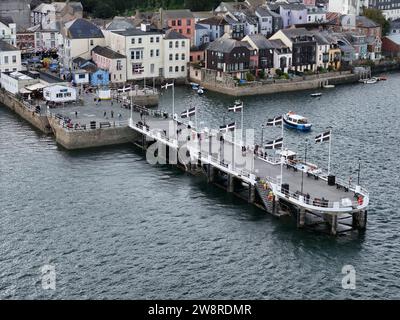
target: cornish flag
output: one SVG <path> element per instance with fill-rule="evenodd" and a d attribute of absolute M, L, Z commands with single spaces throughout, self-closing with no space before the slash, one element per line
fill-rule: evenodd
<path fill-rule="evenodd" d="M 194 116 L 196 112 L 196 107 L 195 107 L 188 109 L 181 113 L 181 118 L 186 118 Z"/>
<path fill-rule="evenodd" d="M 268 142 L 265 146 L 266 149 L 281 149 L 282 147 L 283 142 L 283 138 L 282 137 L 275 140 Z"/>
<path fill-rule="evenodd" d="M 268 119 L 268 120 L 266 124 L 268 126 L 278 126 L 282 125 L 282 120 L 283 122 L 282 116 L 277 116 L 279 117 L 276 117 L 272 119 Z"/>
<path fill-rule="evenodd" d="M 231 123 L 227 125 L 220 126 L 220 132 L 226 132 L 235 130 L 235 127 L 236 125 L 234 121 L 233 123 Z"/>
<path fill-rule="evenodd" d="M 331 131 L 327 131 L 327 132 L 322 133 L 316 136 L 315 139 L 315 143 L 321 143 L 319 142 L 329 141 L 331 136 Z"/>
<path fill-rule="evenodd" d="M 243 108 L 243 102 L 239 102 L 237 103 L 236 103 L 232 106 L 228 107 L 228 111 L 237 112 L 241 112 Z"/>

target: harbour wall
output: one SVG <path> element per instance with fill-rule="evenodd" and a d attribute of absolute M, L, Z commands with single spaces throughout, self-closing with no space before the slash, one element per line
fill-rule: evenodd
<path fill-rule="evenodd" d="M 314 78 L 309 79 L 309 78 L 297 80 L 278 80 L 274 82 L 266 83 L 262 83 L 258 82 L 253 84 L 248 84 L 231 86 L 221 82 L 215 81 L 202 81 L 200 85 L 211 91 L 215 91 L 220 93 L 238 97 L 241 96 L 245 96 L 269 94 L 287 92 L 306 90 L 321 88 L 325 84 L 332 84 L 336 85 L 340 84 L 353 83 L 359 81 L 359 75 L 348 72 L 349 73 L 339 74 L 332 76 L 326 76 L 318 75 Z"/>
<path fill-rule="evenodd" d="M 47 134 L 51 134 L 52 130 L 47 117 L 45 114 L 36 113 L 32 107 L 29 107 L 15 97 L 10 95 L 3 91 L 0 91 L 0 102 L 13 111 L 32 125 L 43 132 Z"/>
<path fill-rule="evenodd" d="M 49 117 L 49 122 L 56 138 L 56 142 L 66 149 L 71 150 L 82 149 L 96 147 L 129 143 L 133 141 L 137 135 L 137 133 L 126 125 L 127 126 L 81 130 L 68 129 L 59 124 L 59 120 L 55 118 Z"/>

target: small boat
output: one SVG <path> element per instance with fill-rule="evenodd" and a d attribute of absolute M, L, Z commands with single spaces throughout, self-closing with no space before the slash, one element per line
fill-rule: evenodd
<path fill-rule="evenodd" d="M 332 88 L 333 88 L 336 86 L 331 84 L 325 84 L 327 85 L 323 85 L 323 88 L 327 89 Z"/>
<path fill-rule="evenodd" d="M 196 83 L 192 82 L 190 84 L 193 90 L 198 90 L 200 85 Z"/>
<path fill-rule="evenodd" d="M 378 80 L 377 78 L 373 77 L 374 78 L 364 79 L 359 80 L 359 82 L 366 84 L 375 84 Z"/>
<path fill-rule="evenodd" d="M 313 93 L 309 95 L 312 97 L 319 97 L 323 94 L 319 92 L 317 93 Z"/>
<path fill-rule="evenodd" d="M 386 76 L 382 76 L 380 77 L 376 77 L 377 81 L 386 81 L 387 79 L 387 77 Z"/>
<path fill-rule="evenodd" d="M 308 122 L 308 119 L 300 115 L 298 115 L 293 112 L 289 112 L 283 115 L 283 121 L 286 127 L 296 129 L 302 131 L 307 131 L 311 130 L 312 124 Z"/>
<path fill-rule="evenodd" d="M 197 90 L 197 93 L 200 95 L 204 94 L 204 88 L 203 87 L 199 87 Z"/>

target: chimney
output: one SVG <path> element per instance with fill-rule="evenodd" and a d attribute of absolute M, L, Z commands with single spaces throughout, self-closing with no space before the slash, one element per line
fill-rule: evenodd
<path fill-rule="evenodd" d="M 140 27 L 141 31 L 147 32 L 150 31 L 150 24 L 146 22 L 142 22 L 141 25 L 141 29 Z"/>

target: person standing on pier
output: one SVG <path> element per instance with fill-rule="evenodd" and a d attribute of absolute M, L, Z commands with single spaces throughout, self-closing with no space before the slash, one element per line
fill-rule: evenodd
<path fill-rule="evenodd" d="M 78 118 L 78 111 L 75 111 L 75 117 Z"/>
<path fill-rule="evenodd" d="M 114 116 L 114 112 L 115 111 L 111 110 L 111 118 L 115 117 Z"/>
<path fill-rule="evenodd" d="M 105 110 L 103 116 L 105 119 L 107 114 Z"/>

